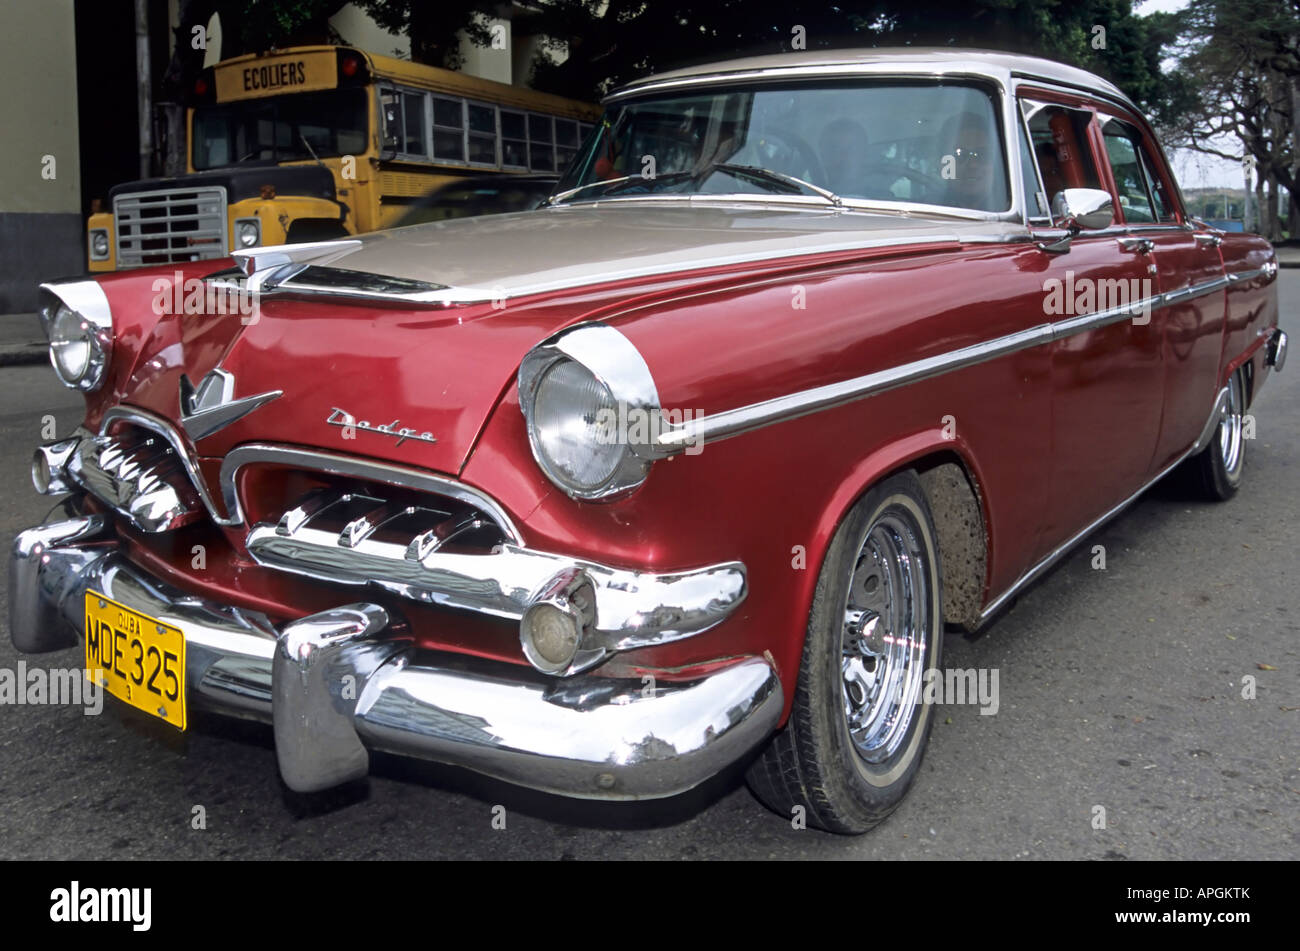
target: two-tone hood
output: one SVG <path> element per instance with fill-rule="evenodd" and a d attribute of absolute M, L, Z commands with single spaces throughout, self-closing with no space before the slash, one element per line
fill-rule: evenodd
<path fill-rule="evenodd" d="M 995 240 L 1025 229 L 1021 225 L 999 221 L 926 218 L 808 205 L 702 202 L 684 199 L 673 203 L 628 200 L 555 206 L 527 212 L 434 222 L 361 236 L 359 248 L 329 265 L 334 269 L 432 284 L 427 302 L 502 300 L 601 283 L 658 276 L 691 270 L 752 264 L 778 259 L 915 244 L 957 244 L 974 239 Z M 311 283 L 310 272 L 286 285 Z"/>
<path fill-rule="evenodd" d="M 344 291 L 319 297 L 294 294 L 295 285 L 319 284 L 310 267 L 262 299 L 256 320 L 247 324 L 237 315 L 166 315 L 151 326 L 116 397 L 180 423 L 181 375 L 196 386 L 218 366 L 234 377 L 231 400 L 280 391 L 237 422 L 194 440 L 199 455 L 218 458 L 239 443 L 258 441 L 303 445 L 380 458 L 450 473 L 460 472 L 493 407 L 512 384 L 524 354 L 550 335 L 599 311 L 600 319 L 618 321 L 619 301 L 679 282 L 683 273 L 709 267 L 739 276 L 778 260 L 915 244 L 937 249 L 955 247 L 974 231 L 997 236 L 1007 225 L 926 220 L 815 209 L 774 210 L 770 207 L 655 207 L 628 202 L 581 206 L 429 224 L 369 235 L 343 257 L 327 262 L 336 287 L 353 274 L 363 283 L 375 275 L 436 286 L 444 301 L 353 300 Z M 109 288 L 114 309 L 135 305 Z"/>

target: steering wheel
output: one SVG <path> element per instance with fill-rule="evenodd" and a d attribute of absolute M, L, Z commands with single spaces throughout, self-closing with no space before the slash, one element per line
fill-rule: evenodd
<path fill-rule="evenodd" d="M 932 190 L 944 190 L 946 183 L 928 174 L 920 172 L 900 162 L 878 162 L 865 165 L 863 169 L 863 175 L 875 175 L 905 177 L 919 185 L 923 191 L 928 193 Z"/>

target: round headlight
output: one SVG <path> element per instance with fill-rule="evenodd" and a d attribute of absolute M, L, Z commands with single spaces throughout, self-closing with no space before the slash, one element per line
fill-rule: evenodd
<path fill-rule="evenodd" d="M 240 222 L 237 226 L 237 239 L 240 246 L 244 248 L 249 248 L 254 247 L 258 243 L 260 236 L 260 229 L 257 222 L 249 220 Z"/>
<path fill-rule="evenodd" d="M 627 445 L 620 443 L 616 425 L 617 405 L 608 388 L 583 366 L 571 360 L 560 360 L 546 371 L 537 386 L 533 407 L 533 417 L 536 446 L 543 459 L 544 468 L 578 494 L 592 493 L 601 488 L 615 473 L 628 450 Z"/>
<path fill-rule="evenodd" d="M 59 304 L 49 324 L 50 355 L 52 366 L 62 382 L 67 386 L 83 390 L 92 390 L 101 382 L 107 363 L 107 356 L 96 326 L 64 304 Z"/>
<path fill-rule="evenodd" d="M 107 258 L 109 251 L 109 242 L 107 233 L 98 229 L 92 233 L 91 245 L 93 254 L 98 258 Z"/>
<path fill-rule="evenodd" d="M 565 329 L 532 349 L 521 362 L 518 381 L 519 398 L 533 455 L 547 477 L 573 499 L 592 500 L 614 498 L 634 489 L 644 483 L 654 460 L 665 455 L 656 444 L 662 421 L 659 399 L 649 368 L 634 345 L 619 330 L 598 322 Z"/>

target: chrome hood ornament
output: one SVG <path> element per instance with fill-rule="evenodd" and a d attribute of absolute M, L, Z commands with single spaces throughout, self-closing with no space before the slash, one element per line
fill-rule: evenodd
<path fill-rule="evenodd" d="M 310 265 L 323 266 L 356 251 L 363 245 L 358 239 L 338 239 L 327 241 L 271 246 L 230 252 L 236 264 L 247 276 L 246 290 L 254 294 L 272 289 L 292 276 L 300 273 Z"/>
<path fill-rule="evenodd" d="M 206 375 L 196 388 L 184 373 L 180 379 L 180 422 L 192 440 L 196 441 L 214 433 L 229 425 L 266 403 L 282 395 L 283 391 L 277 390 L 238 399 L 234 398 L 235 376 L 222 368 L 216 368 Z"/>

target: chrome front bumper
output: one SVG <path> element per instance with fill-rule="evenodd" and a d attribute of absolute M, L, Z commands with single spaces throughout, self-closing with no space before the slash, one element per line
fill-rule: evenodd
<path fill-rule="evenodd" d="M 400 621 L 375 603 L 352 604 L 275 627 L 265 616 L 187 594 L 147 574 L 125 558 L 103 516 L 92 515 L 48 523 L 21 533 L 15 538 L 9 575 L 11 637 L 20 652 L 42 652 L 76 645 L 85 625 L 84 597 L 88 589 L 180 629 L 185 636 L 187 699 L 192 706 L 272 723 L 281 775 L 293 790 L 318 791 L 367 774 L 371 749 L 458 765 L 520 785 L 578 798 L 629 800 L 670 796 L 694 787 L 749 752 L 775 729 L 783 703 L 779 678 L 764 657 L 745 656 L 699 679 L 644 686 L 642 681 L 586 675 L 553 679 L 526 669 L 445 655 L 435 664 L 413 649 Z"/>

